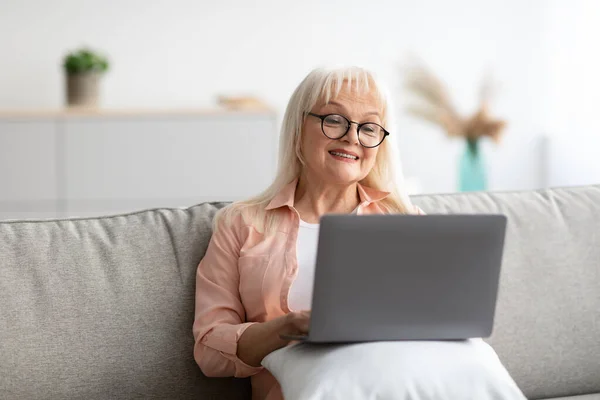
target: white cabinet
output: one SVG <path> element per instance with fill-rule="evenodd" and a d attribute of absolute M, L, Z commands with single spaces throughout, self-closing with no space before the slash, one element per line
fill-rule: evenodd
<path fill-rule="evenodd" d="M 58 206 L 56 158 L 56 125 L 53 121 L 32 119 L 20 120 L 0 120 L 0 219 L 10 218 L 13 214 L 17 218 L 35 217 L 39 215 L 54 216 Z"/>
<path fill-rule="evenodd" d="M 0 201 L 18 201 L 24 199 L 48 200 L 57 198 L 55 158 L 56 134 L 55 124 L 50 121 L 26 121 L 20 122 L 0 121 Z"/>
<path fill-rule="evenodd" d="M 83 113 L 67 112 L 45 115 L 28 116 L 0 115 L 0 219 L 29 217 L 36 218 L 71 216 L 90 216 L 102 214 L 133 211 L 147 208 L 188 206 L 204 201 L 241 199 L 257 193 L 265 188 L 275 176 L 277 139 L 276 118 L 272 112 L 217 112 L 149 112 L 133 113 L 119 112 Z"/>

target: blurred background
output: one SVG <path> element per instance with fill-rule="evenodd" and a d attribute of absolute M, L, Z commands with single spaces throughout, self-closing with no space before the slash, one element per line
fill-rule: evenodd
<path fill-rule="evenodd" d="M 269 183 L 275 171 L 278 129 L 288 98 L 301 79 L 315 66 L 358 65 L 371 69 L 386 83 L 394 101 L 397 134 L 407 188 L 411 194 L 483 190 L 521 190 L 600 183 L 600 124 L 596 110 L 600 102 L 600 55 L 596 41 L 600 34 L 600 2 L 593 0 L 506 0 L 502 1 L 458 0 L 289 1 L 107 0 L 101 1 L 63 0 L 0 0 L 0 218 L 32 218 L 100 214 L 163 206 L 185 206 L 209 200 L 235 200 L 257 193 Z M 407 112 L 406 104 L 413 94 L 405 86 L 405 60 L 416 56 L 444 86 L 457 112 L 467 118 L 478 112 L 483 78 L 493 76 L 494 88 L 488 110 L 492 118 L 505 122 L 499 143 L 484 137 L 478 141 L 476 167 L 465 165 L 466 138 L 450 137 L 443 128 Z M 87 81 L 67 89 L 70 76 L 78 75 L 77 66 L 65 67 L 67 56 L 84 47 L 107 59 L 107 70 L 96 74 L 97 96 L 85 105 L 68 104 L 86 99 Z M 461 180 L 476 180 L 465 186 Z"/>

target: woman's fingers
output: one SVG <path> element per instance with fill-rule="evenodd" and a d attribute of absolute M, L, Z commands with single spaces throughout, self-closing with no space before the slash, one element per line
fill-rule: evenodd
<path fill-rule="evenodd" d="M 309 331 L 310 317 L 310 310 L 305 310 L 298 313 L 299 314 L 297 320 L 297 326 L 296 324 L 297 329 L 303 333 L 307 333 Z"/>
<path fill-rule="evenodd" d="M 291 312 L 285 316 L 286 320 L 286 326 L 281 333 L 286 334 L 304 334 L 308 333 L 309 329 L 310 319 L 310 310 L 306 310 L 304 311 L 297 311 Z"/>

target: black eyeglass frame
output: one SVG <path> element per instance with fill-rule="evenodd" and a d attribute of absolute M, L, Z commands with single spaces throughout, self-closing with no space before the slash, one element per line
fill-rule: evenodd
<path fill-rule="evenodd" d="M 390 133 L 384 128 L 380 125 L 376 123 L 370 122 L 360 123 L 350 120 L 344 116 L 340 114 L 334 113 L 323 115 L 316 114 L 311 112 L 306 112 L 307 115 L 313 116 L 321 120 L 321 129 L 323 134 L 330 139 L 334 140 L 338 140 L 344 137 L 349 131 L 352 124 L 357 125 L 357 135 L 359 142 L 363 147 L 368 148 L 373 148 L 377 147 L 382 144 L 385 139 Z M 324 127 L 324 120 L 328 117 L 333 115 L 339 116 L 347 121 L 348 125 L 345 133 L 340 136 L 336 138 L 328 136 L 325 132 Z M 361 127 L 369 124 L 376 125 L 382 129 L 384 133 L 383 137 L 379 143 L 373 146 L 366 146 L 361 142 L 360 137 L 360 131 Z"/>

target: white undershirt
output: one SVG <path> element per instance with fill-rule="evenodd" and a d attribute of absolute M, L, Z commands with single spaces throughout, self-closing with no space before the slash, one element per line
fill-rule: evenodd
<path fill-rule="evenodd" d="M 319 224 L 310 224 L 300 220 L 296 249 L 298 265 L 298 273 L 296 278 L 291 286 L 288 296 L 288 306 L 292 311 L 310 310 L 311 308 L 313 285 L 317 251 L 318 242 Z"/>
<path fill-rule="evenodd" d="M 296 278 L 292 284 L 288 296 L 288 307 L 293 311 L 311 310 L 313 286 L 317 252 L 319 231 L 319 224 L 313 224 L 300 220 L 296 248 L 298 267 L 298 273 Z M 358 207 L 351 212 L 356 215 Z"/>

